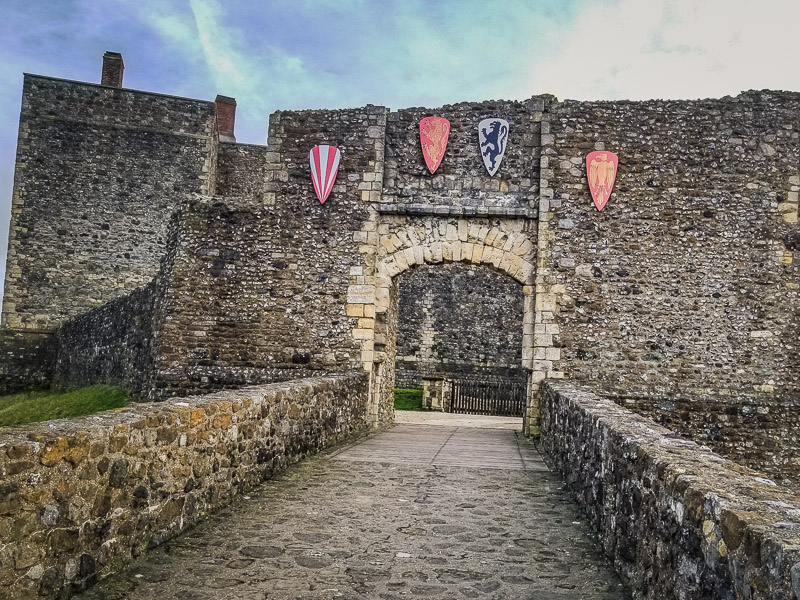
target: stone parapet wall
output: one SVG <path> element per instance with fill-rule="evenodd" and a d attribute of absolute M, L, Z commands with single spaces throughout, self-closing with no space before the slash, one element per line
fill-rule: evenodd
<path fill-rule="evenodd" d="M 716 452 L 735 462 L 765 473 L 776 482 L 800 489 L 800 408 L 796 402 L 775 400 L 762 396 L 739 395 L 730 397 L 707 396 L 653 397 L 613 397 L 609 394 L 603 394 L 619 404 L 647 417 L 687 438 L 710 447 Z"/>
<path fill-rule="evenodd" d="M 49 333 L 29 332 L 17 332 L 6 330 L 0 330 L 0 395 L 24 390 L 49 387 L 51 381 L 53 364 L 55 354 L 53 335 Z"/>
<path fill-rule="evenodd" d="M 175 399 L 160 403 L 139 404 L 94 416 L 0 430 L 0 585 L 5 599 L 64 598 L 130 562 L 135 557 L 197 523 L 205 515 L 282 470 L 289 463 L 367 428 L 366 407 L 368 387 L 367 374 L 358 373 L 221 392 L 184 402 Z"/>
<path fill-rule="evenodd" d="M 267 146 L 233 143 L 220 143 L 218 149 L 215 193 L 220 196 L 246 197 L 259 200 L 263 196 L 266 179 L 267 160 L 266 158 Z"/>
<path fill-rule="evenodd" d="M 613 560 L 617 571 L 628 581 L 636 599 L 676 598 L 704 600 L 720 598 L 795 599 L 800 593 L 800 547 L 797 543 L 800 508 L 800 498 L 752 470 L 737 465 L 631 411 L 567 383 L 548 381 L 543 387 L 540 446 L 554 467 L 561 471 L 600 537 L 605 551 Z"/>

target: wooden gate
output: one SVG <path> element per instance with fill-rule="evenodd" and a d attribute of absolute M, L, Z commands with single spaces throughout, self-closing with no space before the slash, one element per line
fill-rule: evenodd
<path fill-rule="evenodd" d="M 519 382 L 506 381 L 496 382 L 452 381 L 451 413 L 523 417 L 526 405 L 526 385 Z"/>

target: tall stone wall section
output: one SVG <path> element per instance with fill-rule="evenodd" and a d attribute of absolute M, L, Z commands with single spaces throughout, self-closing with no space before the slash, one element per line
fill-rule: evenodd
<path fill-rule="evenodd" d="M 51 331 L 65 321 L 148 283 L 155 275 L 166 244 L 168 216 L 184 198 L 196 193 L 213 193 L 216 137 L 214 103 L 104 86 L 26 75 L 23 88 L 2 321 L 3 327 Z"/>
<path fill-rule="evenodd" d="M 635 414 L 572 384 L 552 381 L 546 383 L 542 399 L 541 446 L 549 462 L 561 472 L 600 538 L 605 553 L 613 560 L 615 568 L 639 599 L 680 598 L 690 600 L 745 598 L 768 600 L 800 598 L 800 554 L 793 525 L 800 506 L 797 495 L 767 480 L 764 475 L 731 462 L 690 441 L 681 438 L 647 418 Z"/>
<path fill-rule="evenodd" d="M 263 198 L 267 174 L 267 147 L 258 145 L 223 142 L 218 145 L 215 192 L 219 196 L 248 198 L 255 200 Z"/>
<path fill-rule="evenodd" d="M 164 302 L 165 323 L 157 366 L 159 387 L 167 393 L 190 393 L 198 390 L 301 377 L 311 373 L 340 371 L 361 367 L 359 341 L 351 335 L 361 318 L 345 313 L 349 285 L 366 285 L 372 274 L 358 250 L 368 242 L 361 229 L 379 195 L 370 197 L 370 188 L 379 185 L 383 167 L 383 135 L 387 112 L 381 106 L 350 110 L 277 113 L 271 118 L 264 197 L 255 199 L 215 198 L 188 204 L 182 212 L 174 264 Z M 324 206 L 316 197 L 311 183 L 308 150 L 321 142 L 336 145 L 343 151 L 337 182 Z"/>
<path fill-rule="evenodd" d="M 397 338 L 396 383 L 397 387 L 421 387 L 422 377 L 492 380 L 500 378 L 524 379 L 522 368 L 523 297 L 522 288 L 518 282 L 489 268 L 461 263 L 453 263 L 439 266 L 421 265 L 399 276 L 399 318 Z"/>
<path fill-rule="evenodd" d="M 368 376 L 359 373 L 237 390 L 192 399 L 191 403 L 175 399 L 160 403 L 144 403 L 90 417 L 12 428 L 0 433 L 0 529 L 4 543 L 0 547 L 0 581 L 5 599 L 64 598 L 128 564 L 146 550 L 164 542 L 197 523 L 204 516 L 283 470 L 288 464 L 344 438 L 367 430 Z"/>
<path fill-rule="evenodd" d="M 569 378 L 618 395 L 662 397 L 683 392 L 690 395 L 713 392 L 735 399 L 740 392 L 781 400 L 798 398 L 800 250 L 797 225 L 800 153 L 800 94 L 750 91 L 735 98 L 700 101 L 612 102 L 582 103 L 568 101 L 555 106 L 544 154 L 552 190 L 545 221 L 550 248 L 547 266 L 550 290 L 545 300 L 557 316 L 560 333 L 556 339 L 562 355 L 559 367 Z M 615 190 L 606 208 L 599 213 L 590 201 L 584 164 L 586 153 L 596 149 L 612 150 L 621 157 Z"/>

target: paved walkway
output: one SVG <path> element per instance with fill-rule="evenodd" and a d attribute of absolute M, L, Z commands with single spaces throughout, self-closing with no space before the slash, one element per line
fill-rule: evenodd
<path fill-rule="evenodd" d="M 402 424 L 352 446 L 306 460 L 197 527 L 149 554 L 146 560 L 83 594 L 84 600 L 191 600 L 400 599 L 423 598 L 445 599 L 614 600 L 628 598 L 562 486 L 547 469 L 532 446 L 515 431 L 439 424 L 434 426 Z"/>

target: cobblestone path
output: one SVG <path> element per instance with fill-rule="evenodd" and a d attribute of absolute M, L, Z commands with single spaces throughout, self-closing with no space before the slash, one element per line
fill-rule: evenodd
<path fill-rule="evenodd" d="M 629 598 L 555 475 L 550 473 L 532 446 L 513 430 L 402 424 L 352 446 L 306 460 L 192 530 L 149 554 L 146 560 L 81 595 L 84 600 L 157 600 L 390 599 L 413 598 L 456 599 L 605 600 Z"/>

